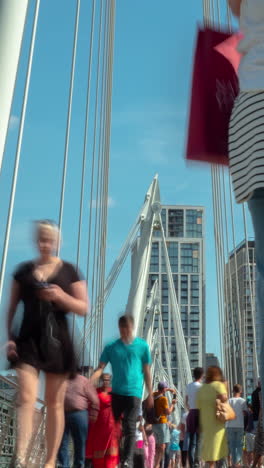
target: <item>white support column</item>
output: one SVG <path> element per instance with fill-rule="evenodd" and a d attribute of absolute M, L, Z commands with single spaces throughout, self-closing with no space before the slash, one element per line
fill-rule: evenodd
<path fill-rule="evenodd" d="M 28 4 L 29 0 L 0 0 L 0 171 L 1 173 L 1 168 L 7 133 L 15 84 L 24 29 L 26 18 Z"/>
<path fill-rule="evenodd" d="M 149 267 L 151 252 L 151 243 L 154 219 L 154 211 L 156 203 L 160 204 L 160 194 L 159 189 L 158 178 L 156 175 L 147 193 L 146 198 L 147 202 L 142 213 L 141 231 L 134 248 L 132 261 L 133 265 L 132 272 L 131 285 L 126 310 L 126 314 L 130 314 L 134 316 L 135 324 L 135 332 L 138 336 L 142 336 L 143 328 L 143 319 L 146 302 L 146 295 L 148 280 Z"/>

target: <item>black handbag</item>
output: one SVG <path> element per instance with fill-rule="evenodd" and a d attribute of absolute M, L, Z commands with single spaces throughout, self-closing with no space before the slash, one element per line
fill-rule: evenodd
<path fill-rule="evenodd" d="M 48 302 L 41 301 L 40 305 L 41 309 L 41 314 L 43 322 L 43 332 L 41 336 L 40 343 L 40 349 L 42 353 L 46 360 L 51 361 L 55 361 L 58 357 L 58 353 L 61 349 L 62 344 L 59 338 L 59 327 L 54 314 L 52 304 Z"/>

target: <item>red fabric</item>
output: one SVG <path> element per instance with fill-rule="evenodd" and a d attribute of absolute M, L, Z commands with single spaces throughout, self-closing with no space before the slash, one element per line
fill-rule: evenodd
<path fill-rule="evenodd" d="M 115 468 L 118 466 L 119 462 L 119 458 L 120 457 L 107 455 L 103 458 L 99 459 L 93 459 L 93 467 L 96 468 Z"/>
<path fill-rule="evenodd" d="M 234 100 L 238 93 L 238 79 L 235 68 L 237 68 L 240 58 L 236 48 L 241 36 L 237 35 L 233 35 L 208 28 L 198 31 L 197 43 L 194 62 L 191 101 L 186 152 L 186 160 L 204 161 L 216 164 L 221 164 L 228 165 L 228 126 L 233 105 Z M 221 43 L 220 51 L 216 50 Z"/>
<path fill-rule="evenodd" d="M 88 437 L 86 445 L 86 458 L 92 459 L 93 463 L 96 468 L 115 468 L 119 462 L 119 443 L 121 432 L 120 424 L 115 422 L 112 412 L 111 401 L 111 394 L 104 392 L 102 388 L 98 388 L 97 391 L 100 404 L 100 408 L 96 422 L 91 422 L 89 426 Z M 112 389 L 108 389 L 109 392 Z"/>

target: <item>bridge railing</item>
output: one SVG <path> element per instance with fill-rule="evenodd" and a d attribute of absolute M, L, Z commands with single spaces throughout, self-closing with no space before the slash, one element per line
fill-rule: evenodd
<path fill-rule="evenodd" d="M 0 376 L 0 468 L 7 468 L 11 461 L 15 450 L 16 442 L 16 427 L 17 423 L 16 416 L 16 404 L 18 385 L 14 379 L 12 378 Z M 44 402 L 42 400 L 38 399 L 36 403 L 33 425 L 33 435 L 29 445 L 27 465 L 27 468 L 40 467 L 44 464 L 45 454 L 45 424 L 46 414 Z"/>

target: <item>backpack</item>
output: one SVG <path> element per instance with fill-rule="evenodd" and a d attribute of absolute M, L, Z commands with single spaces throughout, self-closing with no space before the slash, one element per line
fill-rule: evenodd
<path fill-rule="evenodd" d="M 159 423 L 160 416 L 159 418 L 156 414 L 155 405 L 155 403 L 153 407 L 149 408 L 147 408 L 146 401 L 145 399 L 142 403 L 142 407 L 143 417 L 146 423 L 149 424 L 155 424 Z M 159 395 L 155 397 L 154 400 L 155 401 L 163 395 Z"/>

